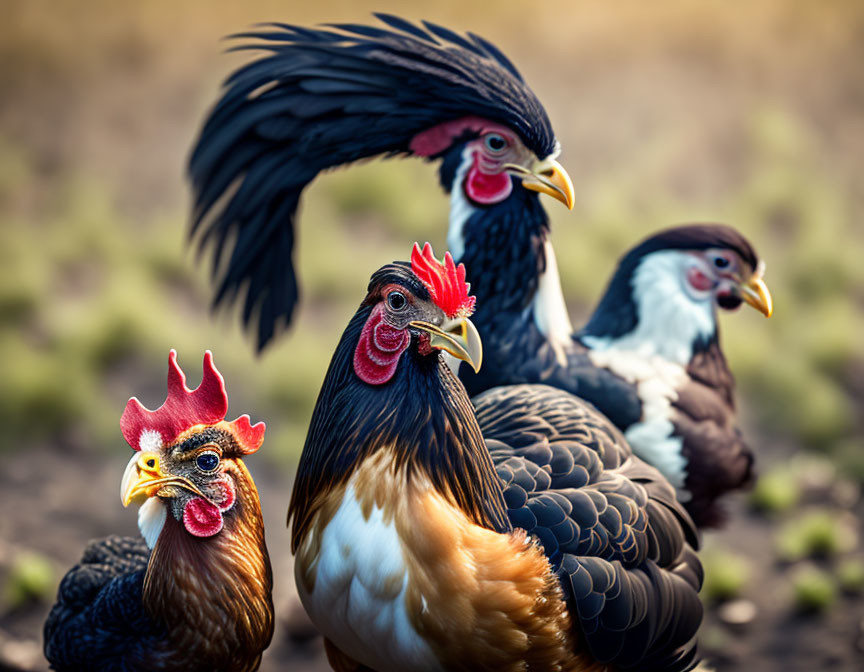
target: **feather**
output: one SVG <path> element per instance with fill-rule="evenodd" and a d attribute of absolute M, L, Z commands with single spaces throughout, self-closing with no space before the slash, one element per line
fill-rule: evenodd
<path fill-rule="evenodd" d="M 263 50 L 268 54 L 240 68 L 226 80 L 225 89 L 204 124 L 192 150 L 188 168 L 194 194 L 192 230 L 202 250 L 211 250 L 217 282 L 214 305 L 242 301 L 244 324 L 256 328 L 259 350 L 290 323 L 299 294 L 292 259 L 295 235 L 277 230 L 292 229 L 301 191 L 321 170 L 382 154 L 409 153 L 412 136 L 439 123 L 475 114 L 511 127 L 538 156 L 547 156 L 555 147 L 555 138 L 543 107 L 506 59 L 489 43 L 473 36 L 466 38 L 435 24 L 424 24 L 425 30 L 396 17 L 380 14 L 381 26 L 345 24 L 313 29 L 276 23 L 234 37 L 253 41 L 234 48 Z M 222 251 L 234 241 L 244 249 L 232 252 L 225 267 L 220 263 Z"/>
<path fill-rule="evenodd" d="M 511 523 L 536 537 L 557 573 L 572 614 L 576 614 L 593 657 L 621 669 L 687 670 L 695 659 L 695 635 L 703 612 L 697 593 L 701 585 L 701 566 L 692 549 L 698 544 L 694 525 L 675 497 L 674 490 L 657 470 L 634 457 L 620 433 L 594 409 L 567 392 L 536 384 L 495 388 L 471 400 L 504 490 L 504 498 Z"/>

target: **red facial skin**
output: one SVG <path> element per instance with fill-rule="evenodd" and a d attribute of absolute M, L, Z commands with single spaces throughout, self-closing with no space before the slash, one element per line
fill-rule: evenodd
<path fill-rule="evenodd" d="M 531 159 L 531 155 L 520 139 L 504 126 L 478 117 L 466 117 L 461 119 L 441 124 L 419 134 L 412 139 L 410 146 L 412 152 L 421 156 L 434 156 L 446 150 L 458 137 L 466 132 L 477 133 L 480 137 L 469 142 L 467 146 L 473 157 L 473 163 L 464 181 L 463 188 L 466 195 L 471 201 L 479 205 L 491 205 L 505 200 L 512 192 L 513 180 L 503 167 L 505 163 L 527 164 Z M 500 136 L 507 144 L 499 150 L 494 151 L 485 143 L 486 138 L 492 134 Z"/>
<path fill-rule="evenodd" d="M 194 536 L 203 538 L 213 536 L 221 531 L 224 524 L 223 513 L 231 509 L 237 499 L 234 487 L 229 476 L 222 484 L 225 500 L 218 506 L 203 498 L 197 497 L 190 500 L 186 505 L 183 512 L 183 523 L 187 531 Z"/>
<path fill-rule="evenodd" d="M 717 250 L 712 250 L 694 255 L 704 261 L 708 270 L 694 266 L 688 268 L 686 274 L 687 283 L 695 290 L 699 292 L 713 291 L 714 300 L 719 307 L 728 311 L 736 310 L 742 302 L 738 288 L 738 276 L 740 263 L 736 255 Z M 714 264 L 717 257 L 721 257 L 728 262 L 727 266 L 721 269 Z"/>
<path fill-rule="evenodd" d="M 410 336 L 407 329 L 398 329 L 386 323 L 383 318 L 384 306 L 379 303 L 373 309 L 363 329 L 355 351 L 353 363 L 356 374 L 365 382 L 371 385 L 380 385 L 390 380 L 395 372 L 398 365 L 399 359 L 410 343 Z"/>
<path fill-rule="evenodd" d="M 469 199 L 482 205 L 491 205 L 502 201 L 508 197 L 512 191 L 512 179 L 506 172 L 488 173 L 482 170 L 480 157 L 482 152 L 478 150 L 474 155 L 474 162 L 466 177 L 464 185 L 465 192 Z"/>
<path fill-rule="evenodd" d="M 698 268 L 696 267 L 690 267 L 687 271 L 687 279 L 690 285 L 695 289 L 699 291 L 707 291 L 713 288 L 715 284 L 714 279 L 709 277 Z"/>

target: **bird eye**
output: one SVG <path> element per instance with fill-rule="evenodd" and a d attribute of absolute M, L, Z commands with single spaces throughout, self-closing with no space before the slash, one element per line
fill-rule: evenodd
<path fill-rule="evenodd" d="M 196 458 L 196 466 L 202 471 L 207 472 L 211 472 L 218 467 L 220 460 L 219 456 L 214 451 L 206 451 L 199 454 Z"/>
<path fill-rule="evenodd" d="M 484 141 L 486 148 L 493 152 L 497 153 L 503 151 L 507 146 L 507 140 L 502 136 L 496 133 L 489 133 L 484 136 Z"/>
<path fill-rule="evenodd" d="M 729 259 L 725 257 L 719 255 L 714 257 L 713 262 L 716 267 L 722 269 L 729 267 L 730 263 Z"/>
<path fill-rule="evenodd" d="M 407 299 L 401 292 L 393 291 L 388 294 L 387 301 L 390 308 L 395 311 L 401 311 L 407 304 Z"/>

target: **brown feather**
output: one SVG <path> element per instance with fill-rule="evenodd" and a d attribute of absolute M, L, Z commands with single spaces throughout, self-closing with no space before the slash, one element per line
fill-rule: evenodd
<path fill-rule="evenodd" d="M 145 579 L 143 597 L 145 607 L 153 618 L 167 626 L 168 638 L 163 648 L 153 652 L 152 669 L 208 670 L 214 672 L 251 672 L 259 668 L 261 653 L 270 642 L 273 632 L 272 575 L 264 537 L 263 522 L 257 490 L 248 471 L 240 460 L 225 460 L 226 470 L 234 477 L 237 488 L 237 500 L 233 509 L 225 516 L 225 526 L 219 534 L 208 538 L 193 537 L 169 514 L 151 557 Z"/>
<path fill-rule="evenodd" d="M 521 531 L 503 534 L 476 524 L 452 499 L 437 490 L 427 475 L 417 474 L 408 479 L 405 466 L 394 468 L 395 448 L 382 449 L 356 467 L 351 484 L 367 520 L 375 507 L 381 510 L 384 524 L 393 524 L 401 541 L 407 575 L 406 605 L 416 631 L 429 643 L 442 665 L 449 670 L 541 671 L 554 670 L 601 672 L 608 668 L 593 661 L 579 641 L 563 599 L 559 583 L 541 549 Z M 337 509 L 346 490 L 332 491 L 314 518 L 309 535 L 298 551 L 297 561 L 301 577 L 313 577 L 321 537 L 330 518 L 325 512 Z M 353 671 L 352 661 L 331 644 L 327 654 L 334 669 Z M 397 600 L 402 588 L 404 575 L 394 575 L 389 598 Z M 384 585 L 376 595 L 380 600 L 389 597 Z"/>

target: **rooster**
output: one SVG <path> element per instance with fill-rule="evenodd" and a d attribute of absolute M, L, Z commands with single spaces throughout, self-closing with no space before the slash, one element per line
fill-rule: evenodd
<path fill-rule="evenodd" d="M 120 422 L 123 435 L 135 452 L 124 473 L 121 486 L 122 505 L 140 504 L 138 519 L 141 538 L 111 537 L 88 544 L 81 561 L 65 575 L 44 629 L 45 655 L 54 670 L 73 672 L 250 672 L 257 669 L 273 634 L 272 577 L 257 489 L 242 459 L 258 450 L 264 438 L 264 423 L 252 425 L 247 414 L 231 422 L 224 421 L 228 405 L 223 378 L 215 368 L 209 350 L 205 355 L 200 387 L 190 392 L 172 349 L 169 358 L 167 401 L 156 411 L 146 410 L 135 397 L 129 400 Z"/>
<path fill-rule="evenodd" d="M 323 170 L 377 155 L 409 155 L 439 161 L 440 183 L 451 196 L 448 242 L 456 260 L 470 268 L 480 305 L 474 320 L 486 346 L 487 364 L 478 376 L 465 366 L 459 374 L 472 394 L 500 384 L 537 383 L 553 385 L 590 401 L 624 432 L 639 456 L 658 467 L 673 484 L 700 526 L 718 525 L 723 518 L 718 498 L 750 481 L 752 457 L 737 428 L 732 377 L 718 343 L 715 308 L 730 308 L 746 301 L 767 315 L 772 309 L 759 258 L 742 235 L 726 227 L 692 226 L 657 234 L 625 255 L 607 293 L 584 332 L 574 333 L 564 301 L 546 213 L 538 195 L 546 193 L 572 209 L 574 194 L 569 176 L 556 160 L 560 147 L 543 106 L 502 51 L 476 34 L 462 36 L 429 22 L 420 27 L 390 15 L 377 15 L 386 26 L 344 25 L 313 29 L 276 24 L 273 30 L 244 35 L 258 40 L 246 46 L 265 50 L 269 54 L 237 71 L 203 127 L 189 164 L 195 195 L 195 226 L 202 244 L 212 246 L 219 278 L 216 303 L 243 295 L 243 321 L 256 325 L 259 349 L 289 322 L 298 296 L 292 258 L 296 210 L 304 188 Z M 658 305 L 685 307 L 673 322 L 677 331 L 653 328 L 646 309 Z M 688 267 L 697 265 L 712 289 L 695 289 L 698 300 L 690 301 Z M 715 259 L 728 259 L 728 267 L 715 266 Z M 679 261 L 661 265 L 671 254 Z M 640 285 L 631 285 L 638 269 Z"/>
<path fill-rule="evenodd" d="M 469 318 L 474 306 L 462 265 L 456 266 L 448 253 L 440 263 L 428 246 L 414 248 L 411 262 L 386 265 L 372 276 L 366 296 L 341 337 L 318 398 L 299 465 L 289 511 L 297 586 L 303 605 L 324 636 L 330 664 L 339 671 L 456 670 L 687 670 L 695 663 L 695 635 L 701 619 L 701 566 L 694 553 L 695 529 L 660 472 L 635 457 L 619 432 L 589 405 L 565 391 L 542 385 L 499 386 L 471 400 L 442 353 L 478 369 L 482 358 L 481 340 Z"/>

